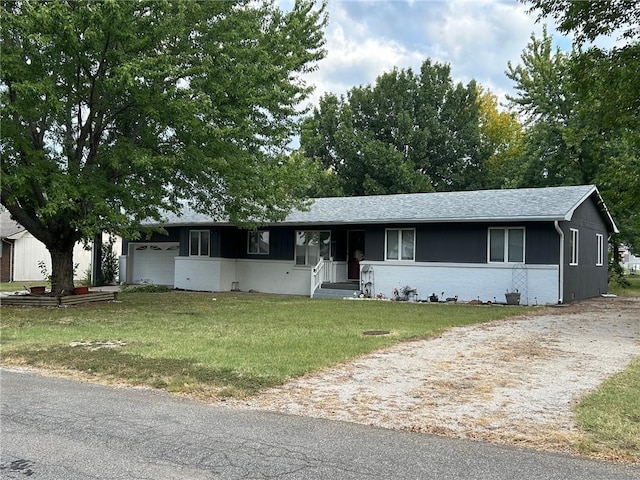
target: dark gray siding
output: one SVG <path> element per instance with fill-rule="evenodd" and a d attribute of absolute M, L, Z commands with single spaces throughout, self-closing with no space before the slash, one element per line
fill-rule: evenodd
<path fill-rule="evenodd" d="M 270 231 L 270 251 L 268 255 L 247 254 L 247 231 L 232 226 L 212 227 L 177 227 L 167 229 L 167 235 L 155 234 L 147 241 L 159 242 L 164 241 L 180 241 L 179 256 L 189 256 L 189 231 L 194 230 L 209 230 L 211 234 L 211 245 L 210 256 L 216 257 L 246 259 L 253 258 L 280 260 L 294 260 L 295 232 L 300 229 L 323 231 L 330 230 L 332 237 L 332 255 L 336 261 L 345 261 L 347 256 L 348 231 L 353 230 L 363 230 L 365 237 L 365 259 L 373 261 L 383 261 L 385 256 L 385 231 L 389 228 L 416 228 L 416 262 L 468 263 L 487 263 L 487 230 L 491 227 L 506 227 L 513 226 L 524 227 L 526 232 L 525 256 L 527 264 L 557 264 L 559 260 L 559 244 L 558 235 L 552 224 L 531 222 L 517 225 L 476 223 L 456 224 L 452 223 L 412 225 L 364 225 L 321 227 L 270 226 L 262 229 Z"/>
<path fill-rule="evenodd" d="M 371 227 L 365 227 L 365 259 L 373 261 L 384 261 L 385 253 L 384 254 L 385 242 L 385 226 L 373 226 Z"/>
<path fill-rule="evenodd" d="M 528 264 L 553 265 L 558 265 L 560 256 L 560 238 L 558 233 L 552 223 L 527 223 L 525 226 L 526 247 L 525 245 L 525 262 Z"/>
<path fill-rule="evenodd" d="M 488 231 L 489 227 L 525 227 L 525 259 L 527 264 L 557 264 L 559 260 L 559 236 L 551 223 L 540 223 L 531 222 L 520 224 L 507 224 L 501 223 L 495 224 L 475 223 L 457 224 L 449 223 L 416 225 L 416 262 L 468 263 L 487 263 L 487 251 Z M 366 229 L 366 259 L 374 261 L 384 261 L 385 235 L 386 228 L 412 228 L 406 225 L 387 226 L 371 226 Z"/>
<path fill-rule="evenodd" d="M 332 231 L 332 254 L 336 260 L 344 259 L 346 248 L 346 230 L 337 228 L 325 227 L 303 227 L 299 228 L 288 226 L 270 226 L 259 229 L 269 232 L 269 254 L 263 255 L 249 254 L 247 250 L 248 240 L 248 231 L 229 226 L 221 231 L 221 247 L 219 256 L 226 258 L 285 260 L 294 260 L 296 230 L 325 231 Z M 340 257 L 339 252 L 342 252 Z"/>
<path fill-rule="evenodd" d="M 564 290 L 563 294 L 565 302 L 593 297 L 607 292 L 608 284 L 607 261 L 607 244 L 608 234 L 606 224 L 591 197 L 577 208 L 570 222 L 562 222 L 561 227 L 565 235 Z M 570 243 L 571 227 L 579 231 L 578 266 L 569 265 L 571 257 Z M 604 264 L 596 267 L 597 253 L 596 234 L 603 235 L 605 246 Z"/>
<path fill-rule="evenodd" d="M 471 263 L 487 263 L 487 227 L 480 224 L 430 224 L 418 226 L 416 230 L 416 261 L 425 262 Z"/>

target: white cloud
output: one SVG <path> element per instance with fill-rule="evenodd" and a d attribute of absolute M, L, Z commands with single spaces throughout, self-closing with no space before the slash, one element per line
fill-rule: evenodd
<path fill-rule="evenodd" d="M 532 32 L 540 32 L 543 26 L 535 24 L 534 19 L 526 14 L 524 6 L 514 0 L 507 3 L 490 0 L 453 0 L 445 2 L 416 0 L 412 1 L 334 1 L 329 3 L 329 24 L 325 32 L 326 38 L 327 57 L 319 63 L 319 69 L 307 79 L 317 87 L 311 101 L 314 105 L 323 93 L 331 92 L 339 95 L 358 85 L 373 84 L 377 76 L 394 68 L 418 70 L 426 59 L 451 64 L 453 80 L 468 83 L 473 78 L 486 88 L 490 89 L 502 99 L 511 86 L 504 73 L 509 59 L 516 63 Z"/>
<path fill-rule="evenodd" d="M 513 93 L 513 84 L 505 75 L 508 62 L 518 64 L 532 33 L 540 38 L 544 24 L 536 21 L 536 17 L 527 13 L 528 7 L 516 0 L 332 0 L 328 2 L 329 24 L 325 32 L 327 55 L 318 65 L 318 70 L 309 75 L 308 81 L 316 86 L 316 92 L 310 100 L 314 105 L 323 93 L 330 92 L 340 95 L 357 86 L 375 83 L 376 77 L 396 67 L 400 69 L 412 68 L 417 72 L 425 59 L 450 64 L 453 79 L 465 84 L 474 79 L 486 89 L 490 89 L 504 103 L 506 94 Z M 549 20 L 548 30 L 557 46 L 564 50 L 571 49 L 571 38 L 560 35 Z M 603 39 L 598 43 L 606 48 L 616 43 L 614 39 Z M 291 0 L 280 0 L 283 4 Z"/>
<path fill-rule="evenodd" d="M 335 2 L 330 9 L 329 26 L 326 31 L 326 41 L 327 56 L 319 64 L 319 69 L 308 76 L 310 81 L 316 85 L 316 93 L 312 100 L 314 104 L 325 91 L 339 95 L 344 94 L 350 89 L 360 85 L 373 84 L 379 75 L 396 67 L 403 68 L 419 66 L 425 58 L 423 52 L 412 50 L 396 39 L 385 38 L 376 32 L 366 23 L 350 16 L 341 3 Z"/>

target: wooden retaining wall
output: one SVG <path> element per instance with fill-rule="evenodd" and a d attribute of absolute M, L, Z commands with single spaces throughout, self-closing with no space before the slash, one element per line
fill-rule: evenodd
<path fill-rule="evenodd" d="M 75 295 L 57 296 L 13 295 L 0 298 L 0 305 L 5 306 L 30 306 L 35 307 L 58 306 L 63 306 L 82 305 L 90 303 L 112 301 L 117 299 L 117 292 L 91 292 L 87 294 Z"/>

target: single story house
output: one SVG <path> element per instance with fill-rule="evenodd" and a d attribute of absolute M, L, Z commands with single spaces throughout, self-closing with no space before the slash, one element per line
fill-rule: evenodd
<path fill-rule="evenodd" d="M 505 292 L 519 290 L 522 304 L 558 304 L 600 295 L 607 292 L 607 247 L 610 234 L 618 231 L 596 187 L 579 186 L 325 198 L 314 199 L 307 211 L 294 211 L 283 221 L 267 224 L 256 230 L 244 230 L 185 208 L 180 216 L 169 215 L 163 224 L 166 234 L 155 234 L 148 240 L 124 241 L 120 267 L 121 275 L 126 282 L 165 284 L 180 289 L 204 291 L 254 290 L 259 292 L 316 296 L 339 283 L 348 295 L 359 290 L 367 295 L 391 297 L 394 290 L 407 286 L 417 290 L 420 300 L 434 293 L 442 297 L 457 297 L 459 301 L 505 302 Z"/>
<path fill-rule="evenodd" d="M 51 259 L 50 254 L 45 245 L 37 239 L 22 226 L 11 218 L 10 213 L 3 210 L 0 214 L 0 282 L 9 282 L 41 281 L 45 279 L 40 265 L 42 261 L 47 273 L 51 274 Z M 75 279 L 78 280 L 86 278 L 87 274 L 91 267 L 92 258 L 91 243 L 87 248 L 79 241 L 74 248 Z M 114 245 L 114 251 L 122 251 L 119 236 Z M 106 233 L 103 237 L 103 241 L 107 241 Z"/>

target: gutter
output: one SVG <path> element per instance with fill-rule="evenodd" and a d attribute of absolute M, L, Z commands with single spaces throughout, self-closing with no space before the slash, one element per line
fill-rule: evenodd
<path fill-rule="evenodd" d="M 554 226 L 559 235 L 560 239 L 559 274 L 559 282 L 558 303 L 561 304 L 563 303 L 564 279 L 564 233 L 560 227 L 558 220 L 554 220 Z"/>

